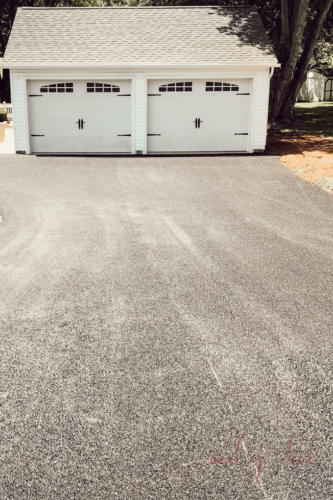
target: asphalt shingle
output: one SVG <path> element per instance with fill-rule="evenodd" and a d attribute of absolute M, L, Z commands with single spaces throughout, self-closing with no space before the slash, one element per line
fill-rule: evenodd
<path fill-rule="evenodd" d="M 277 61 L 256 9 L 248 8 L 204 7 L 179 7 L 157 8 L 153 7 L 117 8 L 24 8 L 18 9 L 3 62 L 5 66 L 88 66 L 169 65 L 211 65 L 250 64 L 276 65 Z"/>

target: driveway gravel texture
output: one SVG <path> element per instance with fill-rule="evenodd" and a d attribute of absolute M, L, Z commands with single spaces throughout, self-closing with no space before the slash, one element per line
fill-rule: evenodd
<path fill-rule="evenodd" d="M 0 228 L 1 331 L 0 342 L 0 500 L 201 499 L 327 500 L 333 497 L 332 444 L 332 354 L 333 196 L 293 174 L 273 156 L 110 157 L 47 157 L 9 156 L 0 158 L 0 210 L 4 218 Z"/>

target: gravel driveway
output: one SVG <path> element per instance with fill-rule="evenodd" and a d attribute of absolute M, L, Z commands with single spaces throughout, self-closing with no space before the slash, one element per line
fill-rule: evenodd
<path fill-rule="evenodd" d="M 59 158 L 11 156 L 0 158 L 0 210 L 4 218 L 0 231 L 0 364 L 0 500 L 221 499 L 328 500 L 332 494 L 332 352 L 333 196 L 295 176 L 274 157 Z"/>

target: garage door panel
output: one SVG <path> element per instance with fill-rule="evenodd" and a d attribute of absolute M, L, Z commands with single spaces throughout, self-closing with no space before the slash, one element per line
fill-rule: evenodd
<path fill-rule="evenodd" d="M 131 132 L 131 127 L 130 127 L 126 116 L 119 116 L 117 117 L 107 118 L 105 126 L 107 131 L 110 132 L 118 134 L 130 134 Z"/>
<path fill-rule="evenodd" d="M 97 152 L 101 150 L 112 150 L 115 152 L 121 152 L 130 149 L 131 142 L 130 137 L 118 137 L 102 138 L 98 136 L 90 137 L 87 143 L 84 147 L 89 152 Z"/>
<path fill-rule="evenodd" d="M 54 133 L 58 134 L 67 133 L 72 133 L 76 134 L 76 130 L 78 126 L 73 119 L 69 118 L 63 118 L 58 116 L 52 117 L 43 117 L 42 119 L 37 115 L 31 115 L 30 119 L 32 124 L 30 128 L 31 134 L 40 134 L 44 135 L 49 133 L 53 134 Z"/>
<path fill-rule="evenodd" d="M 172 95 L 171 99 L 173 105 L 177 107 L 178 113 L 185 114 L 191 113 L 193 110 L 193 101 L 186 96 L 181 99 L 176 96 Z M 164 114 L 169 115 L 173 113 L 172 109 L 170 109 L 170 101 L 168 98 L 169 96 L 162 95 L 160 100 L 155 100 L 156 112 L 160 112 Z"/>
<path fill-rule="evenodd" d="M 223 114 L 231 116 L 235 114 L 248 115 L 250 102 L 249 96 L 236 96 L 238 95 L 223 96 L 219 93 L 215 93 L 213 97 L 211 93 L 209 96 L 205 95 L 202 103 L 203 111 L 207 113 L 219 113 L 223 112 Z"/>
<path fill-rule="evenodd" d="M 71 92 L 61 92 L 54 88 L 55 83 L 51 82 L 53 86 L 52 92 L 49 91 L 50 81 L 33 81 L 28 83 L 29 124 L 31 139 L 31 152 L 52 152 L 56 153 L 69 152 L 83 153 L 88 152 L 131 152 L 131 82 L 130 80 L 107 82 L 106 86 L 114 85 L 117 91 L 113 92 L 107 91 L 98 92 L 94 89 L 88 93 L 88 82 L 82 81 L 70 81 Z M 119 89 L 124 93 L 129 94 L 125 97 L 118 97 Z M 124 139 L 118 138 L 119 134 L 125 134 L 130 136 Z M 42 86 L 49 88 L 41 93 Z M 38 95 L 38 97 L 30 97 L 30 95 Z M 62 86 L 66 88 L 66 81 Z M 37 135 L 45 137 L 32 137 Z"/>
<path fill-rule="evenodd" d="M 241 151 L 246 151 L 248 146 L 248 136 L 242 135 L 240 136 L 235 136 L 235 145 L 236 145 L 235 149 Z"/>
<path fill-rule="evenodd" d="M 118 132 L 121 133 L 126 129 L 126 124 L 121 119 L 113 118 L 107 118 L 106 123 L 106 127 L 107 131 L 112 132 L 120 131 Z"/>
<path fill-rule="evenodd" d="M 90 99 L 86 101 L 87 107 L 87 112 L 90 114 L 97 115 L 95 114 L 114 113 L 118 114 L 121 112 L 130 112 L 130 102 L 128 103 L 121 101 L 121 98 L 113 97 L 115 96 L 109 97 L 106 93 L 106 95 L 102 97 L 97 94 L 97 97 L 94 99 Z M 129 106 L 126 105 L 129 104 Z"/>
<path fill-rule="evenodd" d="M 228 134 L 232 130 L 237 130 L 237 117 L 233 116 L 226 120 L 225 117 L 221 117 L 217 115 L 218 116 L 210 116 L 202 115 L 202 122 L 200 126 L 204 133 L 210 132 L 211 134 L 215 134 L 219 135 L 221 133 Z"/>
<path fill-rule="evenodd" d="M 228 135 L 238 133 L 246 133 L 248 129 L 248 125 L 243 116 L 233 116 L 226 118 L 227 117 L 214 116 L 214 117 L 202 115 L 202 122 L 200 126 L 204 133 L 210 132 L 212 134 L 216 134 L 217 136 L 220 134 L 224 134 Z"/>
<path fill-rule="evenodd" d="M 65 132 L 71 133 L 75 133 L 78 126 L 73 119 L 69 118 L 62 118 L 57 116 L 53 118 L 46 118 L 41 121 L 42 127 L 44 133 L 54 132 L 67 133 Z"/>
<path fill-rule="evenodd" d="M 148 137 L 148 150 L 152 152 L 165 151 L 165 152 L 172 151 L 191 151 L 193 148 L 193 141 L 192 137 L 187 136 L 183 136 L 179 137 L 173 135 L 169 136 L 166 135 L 162 137 Z"/>
<path fill-rule="evenodd" d="M 161 130 L 169 132 L 173 132 L 178 133 L 176 132 L 181 131 L 184 133 L 188 132 L 192 132 L 192 128 L 194 127 L 194 123 L 191 118 L 166 116 L 162 117 L 154 116 L 150 121 L 148 129 L 148 133 L 159 133 Z"/>
<path fill-rule="evenodd" d="M 234 113 L 237 103 L 235 99 L 229 99 L 224 96 L 221 97 L 220 95 L 209 96 L 203 95 L 204 99 L 200 107 L 200 111 L 209 114 L 216 114 L 222 112 L 225 114 L 231 115 Z"/>
<path fill-rule="evenodd" d="M 160 134 L 160 137 L 148 137 L 148 152 L 195 151 L 248 151 L 248 135 L 239 136 L 235 134 L 249 134 L 250 114 L 250 95 L 242 96 L 236 94 L 250 94 L 251 83 L 249 79 L 239 80 L 229 80 L 221 79 L 207 84 L 208 80 L 191 80 L 192 92 L 165 92 L 159 97 L 149 96 L 149 94 L 157 93 L 161 86 L 167 86 L 176 81 L 168 80 L 162 80 L 150 81 L 148 85 L 148 134 Z M 195 120 L 200 118 L 200 126 L 195 124 Z"/>
<path fill-rule="evenodd" d="M 47 98 L 50 96 L 43 96 L 43 100 L 39 103 L 43 105 L 43 110 L 48 113 L 57 114 L 66 114 L 73 113 L 75 109 L 75 104 L 70 98 L 66 99 L 58 99 L 54 100 Z M 37 99 L 35 102 L 38 103 Z"/>
<path fill-rule="evenodd" d="M 45 152 L 49 152 L 60 151 L 67 152 L 76 151 L 76 141 L 75 137 L 60 136 L 58 137 L 45 137 L 44 141 L 39 142 L 40 147 L 42 147 Z"/>
<path fill-rule="evenodd" d="M 225 151 L 245 151 L 247 148 L 247 136 L 224 135 L 222 134 L 218 136 L 204 135 L 202 143 L 202 151 L 216 150 Z"/>

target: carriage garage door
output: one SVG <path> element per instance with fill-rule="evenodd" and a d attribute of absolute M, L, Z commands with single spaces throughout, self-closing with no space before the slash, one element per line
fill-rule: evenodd
<path fill-rule="evenodd" d="M 244 152 L 248 151 L 250 127 L 251 79 L 232 80 L 226 79 L 210 79 L 194 80 L 189 79 L 175 80 L 151 80 L 148 84 L 148 152 L 186 152 L 225 151 Z"/>
<path fill-rule="evenodd" d="M 29 130 L 31 149 L 32 153 L 127 153 L 131 151 L 131 82 L 127 80 L 105 81 L 92 79 L 88 81 L 67 80 L 47 81 L 28 81 Z"/>

